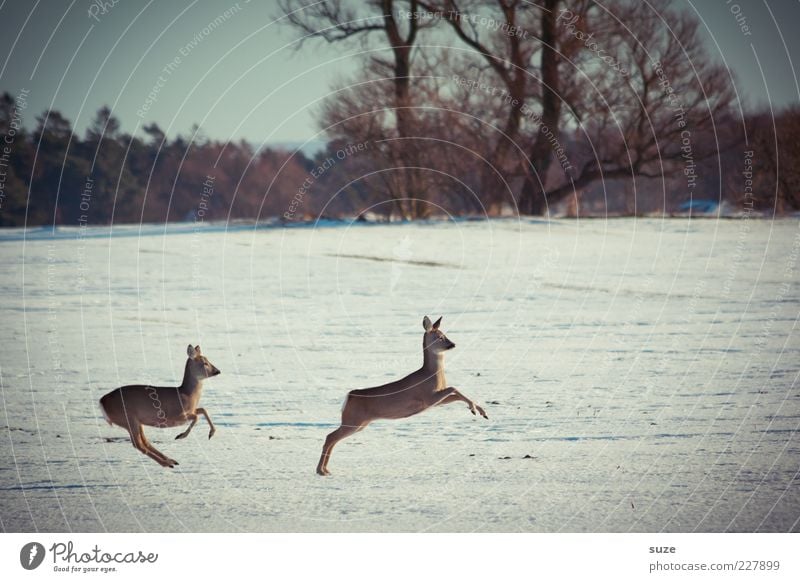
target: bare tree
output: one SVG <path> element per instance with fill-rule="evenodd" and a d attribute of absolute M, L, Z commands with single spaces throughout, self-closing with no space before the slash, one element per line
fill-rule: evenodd
<path fill-rule="evenodd" d="M 528 153 L 522 161 L 524 179 L 518 198 L 521 213 L 543 214 L 549 206 L 599 179 L 661 176 L 676 169 L 693 170 L 696 161 L 716 151 L 695 148 L 693 136 L 714 130 L 714 119 L 729 106 L 733 98 L 727 72 L 708 59 L 698 32 L 698 22 L 688 13 L 671 8 L 665 0 L 643 3 L 631 0 L 611 0 L 607 2 L 547 0 L 537 4 L 511 0 L 488 0 L 462 3 L 448 0 L 420 3 L 428 10 L 437 12 L 463 42 L 474 49 L 511 96 L 503 134 L 515 137 Z M 474 23 L 488 21 L 477 14 L 496 14 L 505 26 L 478 26 Z M 498 145 L 493 153 L 499 164 L 514 148 Z M 560 161 L 560 172 L 549 172 L 553 159 Z M 518 27 L 523 26 L 525 43 L 519 41 Z"/>
<path fill-rule="evenodd" d="M 581 78 L 590 81 L 597 90 L 586 92 L 587 97 L 570 103 L 580 124 L 583 141 L 593 154 L 583 162 L 568 182 L 549 188 L 545 195 L 554 202 L 600 178 L 664 177 L 677 171 L 684 173 L 687 195 L 691 195 L 697 179 L 696 163 L 731 145 L 720 143 L 716 123 L 730 109 L 734 96 L 728 72 L 709 58 L 698 32 L 698 21 L 689 13 L 672 9 L 666 1 L 643 3 L 621 0 L 587 11 L 587 30 L 603 31 L 597 42 L 607 43 L 609 53 L 627 74 L 623 76 L 615 68 L 599 66 L 584 59 L 580 61 Z M 590 43 L 582 56 L 596 60 L 598 53 Z M 533 208 L 537 209 L 537 201 L 534 193 Z"/>
<path fill-rule="evenodd" d="M 503 193 L 496 183 L 495 174 L 498 169 L 507 174 L 511 170 L 508 166 L 509 153 L 520 139 L 520 127 L 522 122 L 529 83 L 527 64 L 541 45 L 526 40 L 519 32 L 531 29 L 529 16 L 531 12 L 526 5 L 518 0 L 508 1 L 495 1 L 475 0 L 458 3 L 454 0 L 446 0 L 439 2 L 422 0 L 419 4 L 437 19 L 446 22 L 460 40 L 475 51 L 485 62 L 485 69 L 472 65 L 472 75 L 457 74 L 453 76 L 461 81 L 459 98 L 468 103 L 476 85 L 480 85 L 486 73 L 497 80 L 504 89 L 500 97 L 506 106 L 504 119 L 499 120 L 496 131 L 488 133 L 484 132 L 483 153 L 489 164 L 481 174 L 480 187 L 483 196 L 490 207 L 496 209 L 503 200 Z M 487 17 L 485 9 L 482 16 L 488 22 L 502 24 L 503 33 L 481 34 L 479 14 L 486 8 L 492 9 Z M 492 98 L 497 98 L 497 91 L 492 87 Z M 491 102 L 491 98 L 485 99 L 484 103 Z"/>
<path fill-rule="evenodd" d="M 750 115 L 746 120 L 748 139 L 742 146 L 736 161 L 739 167 L 734 170 L 731 177 L 734 182 L 731 188 L 737 195 L 737 201 L 741 203 L 745 209 L 759 209 L 779 214 L 800 209 L 800 107 L 794 106 L 778 112 L 764 111 Z"/>
<path fill-rule="evenodd" d="M 398 2 L 394 0 L 378 0 L 344 3 L 340 0 L 328 0 L 312 3 L 295 0 L 281 0 L 280 5 L 290 23 L 308 38 L 321 38 L 330 43 L 334 43 L 358 38 L 365 42 L 374 33 L 382 33 L 388 45 L 391 60 L 376 53 L 371 56 L 369 68 L 377 77 L 390 78 L 393 85 L 392 112 L 395 143 L 387 143 L 381 148 L 388 157 L 394 158 L 395 176 L 386 177 L 387 191 L 395 201 L 398 212 L 405 218 L 424 216 L 429 210 L 424 201 L 425 192 L 419 170 L 420 162 L 416 148 L 409 142 L 416 136 L 414 105 L 411 98 L 411 76 L 412 53 L 420 27 L 420 19 L 412 16 L 420 10 L 417 0 Z M 355 113 L 344 104 L 340 106 L 329 104 L 324 114 L 326 122 L 334 124 Z M 401 4 L 406 7 L 410 18 L 400 18 Z M 389 122 L 388 116 L 384 116 L 382 128 L 386 129 Z M 387 100 L 380 100 L 381 106 L 385 106 Z"/>
<path fill-rule="evenodd" d="M 381 75 L 381 68 L 374 63 L 348 80 L 336 84 L 329 98 L 324 101 L 319 116 L 319 122 L 339 148 L 353 141 L 370 144 L 365 152 L 348 161 L 347 168 L 337 165 L 349 175 L 341 177 L 363 184 L 372 195 L 362 201 L 362 206 L 375 212 L 382 204 L 381 196 L 394 201 L 395 213 L 407 218 L 422 217 L 431 213 L 484 214 L 486 199 L 482 194 L 485 174 L 495 172 L 492 194 L 504 191 L 503 175 L 486 160 L 487 118 L 496 116 L 487 110 L 487 105 L 493 105 L 497 115 L 503 113 L 499 104 L 488 104 L 480 100 L 463 100 L 461 91 L 455 91 L 451 78 L 441 75 L 442 71 L 461 70 L 462 64 L 452 62 L 451 54 L 440 51 L 419 51 L 415 65 L 415 81 L 414 134 L 412 139 L 401 140 L 395 131 L 387 130 L 392 124 L 392 113 L 384 104 L 392 102 L 392 78 Z M 405 197 L 408 191 L 407 172 L 397 171 L 409 159 L 415 160 L 416 182 L 424 192 L 424 202 L 417 208 Z"/>
<path fill-rule="evenodd" d="M 421 2 L 426 9 L 439 15 L 444 22 L 448 23 L 458 38 L 474 50 L 484 61 L 504 89 L 503 96 L 507 111 L 500 138 L 493 140 L 494 146 L 488 154 L 494 166 L 507 169 L 509 154 L 517 160 L 511 166 L 521 169 L 525 179 L 522 191 L 522 211 L 534 213 L 532 208 L 525 208 L 532 199 L 531 188 L 543 189 L 550 164 L 552 147 L 551 132 L 542 131 L 527 135 L 522 134 L 526 116 L 536 119 L 539 126 L 559 132 L 563 98 L 560 89 L 559 59 L 564 56 L 557 48 L 560 43 L 563 51 L 574 52 L 575 42 L 557 42 L 556 11 L 559 0 L 544 0 L 542 7 L 518 0 L 485 0 L 461 2 L 445 0 L 441 2 Z M 578 14 L 584 15 L 590 2 L 576 2 L 574 8 Z M 529 100 L 535 100 L 540 107 L 535 114 L 530 105 Z M 520 148 L 525 152 L 521 157 L 513 151 Z M 538 68 L 533 64 L 538 57 L 540 64 Z"/>

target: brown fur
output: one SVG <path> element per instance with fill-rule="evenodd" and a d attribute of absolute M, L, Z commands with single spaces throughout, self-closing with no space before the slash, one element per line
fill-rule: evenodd
<path fill-rule="evenodd" d="M 456 346 L 439 329 L 441 317 L 432 325 L 427 315 L 422 322 L 425 332 L 423 339 L 423 366 L 418 370 L 399 380 L 378 387 L 354 390 L 349 392 L 342 411 L 341 426 L 327 436 L 317 468 L 317 473 L 321 475 L 330 475 L 327 467 L 333 447 L 341 440 L 364 429 L 371 422 L 378 419 L 399 419 L 415 415 L 433 406 L 459 401 L 466 403 L 473 414 L 479 413 L 485 418 L 489 419 L 483 409 L 453 387 L 447 387 L 444 371 L 444 353 Z"/>
<path fill-rule="evenodd" d="M 128 432 L 134 447 L 163 466 L 172 468 L 179 463 L 157 450 L 145 437 L 143 427 L 148 426 L 163 428 L 179 426 L 191 421 L 190 426 L 175 438 L 180 440 L 188 435 L 196 423 L 200 414 L 205 417 L 210 427 L 209 438 L 215 433 L 215 428 L 205 409 L 197 407 L 201 396 L 203 380 L 221 373 L 202 354 L 199 346 L 195 347 L 189 345 L 187 349 L 188 358 L 185 367 L 183 382 L 179 387 L 158 387 L 143 385 L 129 385 L 118 388 L 104 395 L 100 400 L 100 407 L 109 424 L 120 426 Z"/>

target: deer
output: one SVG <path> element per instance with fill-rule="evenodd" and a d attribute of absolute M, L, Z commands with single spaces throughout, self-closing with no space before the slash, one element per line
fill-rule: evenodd
<path fill-rule="evenodd" d="M 200 415 L 204 416 L 210 428 L 208 439 L 215 434 L 216 429 L 206 410 L 198 406 L 204 380 L 221 373 L 203 354 L 199 345 L 193 347 L 190 343 L 187 348 L 187 358 L 182 384 L 177 387 L 158 387 L 146 385 L 129 385 L 120 387 L 104 395 L 99 402 L 105 420 L 111 425 L 116 425 L 125 429 L 129 434 L 132 443 L 135 448 L 164 467 L 173 468 L 180 463 L 165 455 L 154 447 L 145 436 L 143 426 L 151 426 L 162 428 L 180 426 L 190 421 L 189 427 L 174 439 L 183 439 L 187 437 L 197 422 Z"/>
<path fill-rule="evenodd" d="M 444 354 L 456 346 L 440 329 L 442 316 L 434 324 L 426 315 L 423 320 L 423 364 L 421 368 L 399 380 L 376 387 L 352 390 L 346 396 L 342 410 L 340 427 L 327 435 L 316 470 L 319 475 L 326 476 L 331 475 L 328 466 L 333 447 L 340 441 L 362 430 L 373 421 L 380 419 L 399 419 L 413 416 L 433 407 L 458 402 L 466 403 L 472 415 L 479 414 L 488 420 L 485 410 L 455 388 L 447 385 L 444 370 Z"/>

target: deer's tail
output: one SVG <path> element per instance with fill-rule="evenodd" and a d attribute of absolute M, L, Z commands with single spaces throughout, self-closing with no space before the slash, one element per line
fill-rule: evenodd
<path fill-rule="evenodd" d="M 105 396 L 99 400 L 99 406 L 103 415 L 104 419 L 108 422 L 109 425 L 113 426 L 113 424 L 110 418 L 106 409 L 103 401 L 105 398 Z"/>

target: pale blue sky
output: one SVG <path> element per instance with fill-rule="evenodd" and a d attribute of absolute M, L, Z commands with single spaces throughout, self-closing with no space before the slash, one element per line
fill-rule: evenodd
<path fill-rule="evenodd" d="M 299 53 L 290 48 L 297 34 L 273 21 L 278 14 L 277 2 L 189 0 L 121 0 L 106 13 L 90 19 L 91 0 L 0 0 L 0 90 L 18 93 L 22 88 L 30 90 L 25 122 L 32 127 L 35 117 L 51 105 L 62 112 L 82 133 L 100 105 L 109 104 L 127 132 L 142 131 L 136 127 L 155 120 L 169 135 L 186 134 L 196 121 L 206 135 L 221 140 L 245 138 L 257 143 L 300 141 L 312 138 L 317 131 L 312 114 L 316 103 L 327 94 L 332 80 L 357 68 L 358 45 L 342 46 L 310 41 Z M 800 101 L 792 60 L 800 67 L 800 42 L 794 28 L 800 21 L 800 2 L 792 0 L 766 2 L 754 0 L 678 0 L 677 4 L 699 13 L 705 22 L 709 48 L 738 74 L 740 95 L 751 104 L 773 104 L 779 106 Z M 737 4 L 753 34 L 744 36 L 731 10 Z M 202 30 L 228 9 L 232 12 L 208 35 Z M 154 89 L 159 89 L 155 100 L 142 116 L 138 115 Z M 166 73 L 164 68 L 178 57 L 181 63 Z"/>

